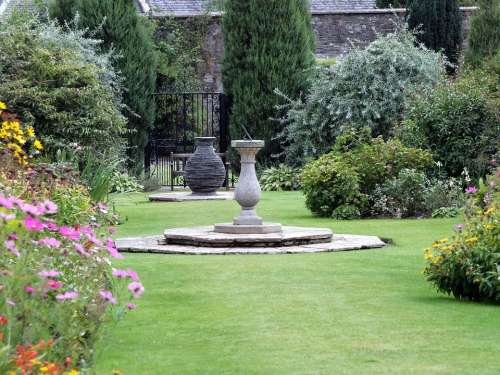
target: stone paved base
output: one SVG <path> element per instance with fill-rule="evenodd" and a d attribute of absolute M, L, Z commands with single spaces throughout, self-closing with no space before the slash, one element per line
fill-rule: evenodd
<path fill-rule="evenodd" d="M 217 255 L 246 254 L 280 254 L 313 253 L 330 252 L 360 250 L 381 248 L 385 246 L 385 243 L 377 237 L 371 236 L 362 236 L 337 234 L 339 235 L 333 235 L 332 242 L 297 246 L 271 247 L 233 247 L 219 248 L 188 246 L 174 245 L 159 245 L 159 241 L 163 241 L 163 236 L 158 236 L 134 238 L 127 238 L 119 239 L 116 241 L 119 252 L 144 253 L 173 254 L 198 255 Z"/>
<path fill-rule="evenodd" d="M 222 191 L 212 195 L 194 194 L 190 192 L 184 192 L 157 193 L 149 195 L 149 200 L 153 202 L 176 202 L 199 201 L 227 200 L 234 200 L 234 192 L 230 191 Z"/>

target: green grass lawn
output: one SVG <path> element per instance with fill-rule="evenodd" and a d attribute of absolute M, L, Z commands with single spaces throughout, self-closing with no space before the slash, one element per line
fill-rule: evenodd
<path fill-rule="evenodd" d="M 383 220 L 337 221 L 312 217 L 305 207 L 300 193 L 265 193 L 258 212 L 268 220 L 290 225 L 328 227 L 337 233 L 370 234 L 393 239 L 394 245 L 382 250 L 336 253 L 291 255 L 211 256 L 129 255 L 117 263 L 119 267 L 133 266 L 139 273 L 147 290 L 137 309 L 129 314 L 110 334 L 98 359 L 98 374 L 108 374 L 114 369 L 121 369 L 124 374 L 195 375 L 239 374 L 244 375 L 431 374 L 475 375 L 500 374 L 500 308 L 496 306 L 461 302 L 437 293 L 421 274 L 424 264 L 423 249 L 436 239 L 451 235 L 454 220 Z M 238 210 L 235 202 L 149 203 L 141 193 L 116 198 L 116 208 L 128 221 L 118 229 L 117 237 L 156 234 L 168 227 L 202 225 L 230 221 Z"/>

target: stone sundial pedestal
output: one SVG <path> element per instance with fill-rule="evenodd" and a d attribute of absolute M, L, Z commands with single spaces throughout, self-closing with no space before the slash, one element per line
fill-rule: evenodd
<path fill-rule="evenodd" d="M 231 146 L 238 151 L 241 157 L 241 171 L 238 184 L 237 183 L 235 194 L 235 199 L 241 207 L 241 211 L 238 217 L 233 220 L 233 223 L 223 224 L 216 224 L 213 231 L 217 233 L 238 234 L 261 234 L 278 233 L 282 232 L 282 226 L 278 224 L 264 223 L 262 219 L 257 214 L 256 207 L 261 197 L 261 188 L 255 172 L 256 155 L 265 145 L 264 141 L 258 140 L 237 140 L 232 142 Z"/>

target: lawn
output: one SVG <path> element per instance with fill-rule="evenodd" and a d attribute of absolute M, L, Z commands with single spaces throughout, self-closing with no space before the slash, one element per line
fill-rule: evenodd
<path fill-rule="evenodd" d="M 120 369 L 124 374 L 199 375 L 232 375 L 441 374 L 500 374 L 500 307 L 463 302 L 436 293 L 420 272 L 424 266 L 423 249 L 436 239 L 451 235 L 455 220 L 383 220 L 341 221 L 314 218 L 306 209 L 300 193 L 265 193 L 258 212 L 268 220 L 290 225 L 328 227 L 338 233 L 371 234 L 392 239 L 395 243 L 386 249 L 356 252 L 292 255 L 212 256 L 127 255 L 126 260 L 116 262 L 119 267 L 133 266 L 140 273 L 146 292 L 138 309 L 132 312 L 110 332 L 98 360 L 98 374 L 108 374 L 114 369 Z M 118 229 L 118 237 L 161 233 L 167 227 L 202 225 L 229 221 L 239 210 L 234 202 L 148 203 L 142 194 L 115 197 L 117 210 L 128 220 Z"/>

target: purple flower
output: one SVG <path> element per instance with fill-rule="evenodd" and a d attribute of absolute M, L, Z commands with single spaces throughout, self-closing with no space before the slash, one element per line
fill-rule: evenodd
<path fill-rule="evenodd" d="M 22 202 L 18 204 L 19 208 L 24 212 L 32 216 L 38 216 L 44 213 L 39 210 L 39 208 L 33 205 Z"/>
<path fill-rule="evenodd" d="M 130 268 L 127 269 L 128 275 L 131 279 L 132 281 L 139 282 L 139 278 L 136 272 Z"/>
<path fill-rule="evenodd" d="M 137 299 L 140 298 L 144 291 L 144 286 L 139 282 L 133 282 L 128 285 L 129 292 L 130 290 L 131 294 L 132 292 L 133 298 Z"/>
<path fill-rule="evenodd" d="M 83 256 L 84 256 L 88 257 L 89 255 L 85 250 L 84 246 L 79 243 L 75 243 L 74 246 L 77 253 Z"/>
<path fill-rule="evenodd" d="M 56 295 L 56 298 L 58 301 L 73 300 L 79 297 L 79 293 L 75 291 L 69 291 L 64 293 Z"/>
<path fill-rule="evenodd" d="M 36 242 L 40 245 L 49 247 L 54 248 L 59 248 L 61 244 L 61 242 L 55 238 L 52 238 L 46 237 Z"/>
<path fill-rule="evenodd" d="M 20 254 L 13 240 L 7 240 L 6 242 L 5 240 L 5 245 L 8 251 L 12 254 L 17 257 L 20 257 Z"/>
<path fill-rule="evenodd" d="M 478 189 L 474 186 L 468 186 L 470 187 L 466 188 L 465 192 L 469 194 L 473 194 L 478 192 Z"/>
<path fill-rule="evenodd" d="M 4 195 L 0 195 L 0 206 L 2 206 L 8 209 L 12 209 L 14 204 L 14 202 L 9 198 L 10 199 L 5 198 L 5 196 Z"/>
<path fill-rule="evenodd" d="M 98 203 L 98 208 L 101 213 L 106 214 L 108 213 L 108 207 L 107 205 L 102 203 Z"/>
<path fill-rule="evenodd" d="M 49 289 L 58 289 L 62 287 L 63 283 L 55 280 L 49 279 L 47 282 L 47 287 L 48 285 Z"/>
<path fill-rule="evenodd" d="M 112 275 L 115 277 L 120 278 L 124 278 L 129 277 L 129 274 L 127 270 L 113 269 L 112 271 Z"/>
<path fill-rule="evenodd" d="M 24 290 L 29 294 L 33 294 L 34 293 L 34 289 L 33 287 L 28 285 L 29 286 L 25 286 Z"/>
<path fill-rule="evenodd" d="M 16 215 L 14 214 L 6 214 L 2 212 L 0 212 L 0 218 L 4 219 L 5 221 L 9 221 L 15 219 Z"/>
<path fill-rule="evenodd" d="M 113 297 L 112 292 L 104 290 L 103 290 L 99 292 L 100 295 L 103 300 L 113 305 L 116 305 L 117 303 L 117 302 L 116 298 Z"/>
<path fill-rule="evenodd" d="M 128 303 L 126 306 L 128 310 L 133 310 L 137 308 L 137 305 L 132 303 Z"/>
<path fill-rule="evenodd" d="M 33 216 L 27 216 L 23 221 L 25 226 L 28 231 L 37 232 L 41 231 L 44 229 L 44 225 L 37 219 L 32 217 Z"/>
<path fill-rule="evenodd" d="M 80 237 L 80 232 L 77 230 L 71 227 L 65 226 L 59 228 L 59 233 L 63 236 L 67 238 L 75 241 L 79 239 Z"/>
<path fill-rule="evenodd" d="M 59 226 L 55 223 L 51 222 L 45 222 L 44 224 L 47 229 L 52 232 L 55 232 L 59 230 Z"/>
<path fill-rule="evenodd" d="M 455 230 L 460 231 L 462 231 L 464 228 L 464 224 L 458 224 L 454 226 L 455 228 Z"/>
<path fill-rule="evenodd" d="M 114 242 L 111 238 L 108 238 L 106 241 L 106 248 L 110 255 L 115 258 L 118 259 L 123 259 L 123 257 L 118 251 Z"/>
<path fill-rule="evenodd" d="M 39 276 L 43 278 L 54 278 L 60 276 L 62 273 L 56 270 L 43 270 L 38 273 Z"/>

